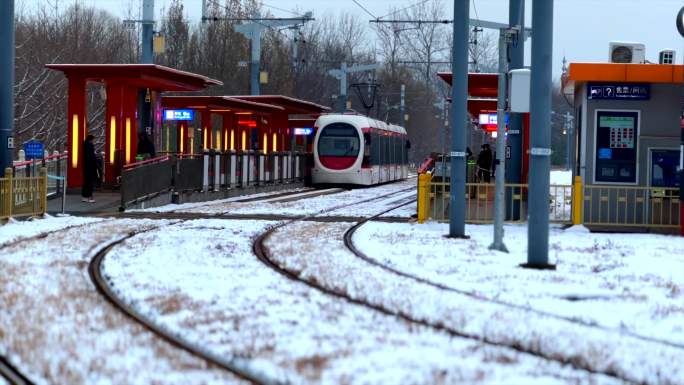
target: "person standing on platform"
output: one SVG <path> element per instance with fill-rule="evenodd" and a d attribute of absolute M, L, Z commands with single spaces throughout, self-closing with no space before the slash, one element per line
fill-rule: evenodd
<path fill-rule="evenodd" d="M 145 133 L 141 133 L 138 135 L 137 154 L 138 155 L 142 156 L 143 160 L 154 158 L 156 155 L 154 145 L 147 135 Z"/>
<path fill-rule="evenodd" d="M 493 158 L 490 148 L 489 144 L 484 144 L 481 146 L 481 150 L 478 155 L 477 160 L 478 174 L 479 182 L 490 183 L 490 174 L 492 166 L 492 162 Z"/>
<path fill-rule="evenodd" d="M 88 134 L 83 142 L 82 151 L 83 156 L 82 163 L 83 176 L 82 197 L 82 202 L 94 203 L 93 194 L 94 185 L 98 177 L 98 172 L 97 170 L 98 166 L 93 141 L 95 136 Z"/>

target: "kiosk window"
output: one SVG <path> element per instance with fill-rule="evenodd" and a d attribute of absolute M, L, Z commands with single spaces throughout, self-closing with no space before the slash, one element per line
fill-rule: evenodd
<path fill-rule="evenodd" d="M 679 187 L 680 184 L 677 170 L 679 162 L 679 151 L 675 150 L 651 150 L 651 186 L 656 187 Z"/>
<path fill-rule="evenodd" d="M 636 183 L 637 157 L 636 147 L 638 135 L 638 112 L 614 111 L 598 111 L 597 116 L 596 130 L 595 179 L 598 182 L 629 183 Z"/>

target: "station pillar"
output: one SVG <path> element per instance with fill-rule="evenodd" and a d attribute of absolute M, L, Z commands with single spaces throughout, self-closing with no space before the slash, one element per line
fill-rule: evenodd
<path fill-rule="evenodd" d="M 137 154 L 137 101 L 138 89 L 131 87 L 123 87 L 122 126 L 121 138 L 123 150 L 123 159 L 122 164 L 127 165 L 134 162 Z"/>
<path fill-rule="evenodd" d="M 123 86 L 117 83 L 110 84 L 108 83 L 106 87 L 107 100 L 106 101 L 106 111 L 105 154 L 105 183 L 111 185 L 116 182 L 116 178 L 120 175 L 120 171 L 122 163 L 121 138 L 121 133 L 123 129 L 122 118 Z"/>
<path fill-rule="evenodd" d="M 82 157 L 82 153 L 83 142 L 87 133 L 86 122 L 86 116 L 87 112 L 86 103 L 86 79 L 77 77 L 73 78 L 68 78 L 68 95 L 67 118 L 67 149 L 69 157 L 67 171 L 67 186 L 70 188 L 77 188 L 83 186 Z"/>

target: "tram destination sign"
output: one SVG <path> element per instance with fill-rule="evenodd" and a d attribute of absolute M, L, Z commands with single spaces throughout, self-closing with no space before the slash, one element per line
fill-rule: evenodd
<path fill-rule="evenodd" d="M 588 99 L 599 100 L 650 100 L 650 84 L 642 83 L 588 83 Z"/>

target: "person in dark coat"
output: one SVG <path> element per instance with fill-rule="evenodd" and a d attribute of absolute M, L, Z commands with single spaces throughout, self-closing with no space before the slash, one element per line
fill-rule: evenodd
<path fill-rule="evenodd" d="M 155 157 L 156 155 L 154 146 L 152 142 L 149 138 L 145 133 L 140 133 L 138 136 L 137 151 L 137 155 L 141 155 L 145 159 L 150 159 Z"/>
<path fill-rule="evenodd" d="M 98 170 L 97 159 L 93 143 L 94 137 L 93 135 L 87 135 L 83 143 L 82 150 L 82 164 L 83 176 L 82 197 L 82 201 L 85 202 L 94 203 L 93 194 L 94 185 L 98 177 Z"/>
<path fill-rule="evenodd" d="M 483 144 L 477 158 L 478 174 L 479 182 L 490 183 L 490 173 L 492 166 L 493 157 L 490 148 L 489 144 Z"/>

